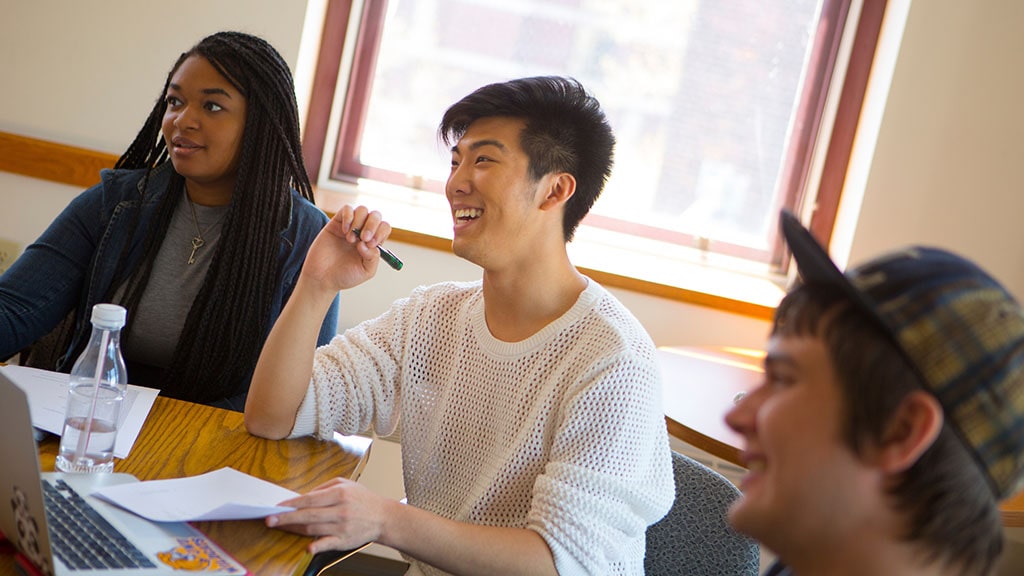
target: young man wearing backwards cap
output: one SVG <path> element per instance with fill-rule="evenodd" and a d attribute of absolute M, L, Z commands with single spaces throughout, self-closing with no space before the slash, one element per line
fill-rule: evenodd
<path fill-rule="evenodd" d="M 1002 286 L 971 262 L 942 250 L 917 247 L 882 256 L 843 274 L 795 217 L 783 212 L 781 227 L 803 280 L 778 305 L 765 360 L 765 383 L 742 399 L 726 416 L 727 423 L 745 437 L 744 457 L 749 473 L 742 485 L 744 495 L 729 511 L 734 528 L 759 540 L 780 557 L 767 575 L 827 576 L 900 574 L 983 575 L 991 572 L 1003 548 L 998 501 L 1014 494 L 1024 484 L 1024 312 Z"/>

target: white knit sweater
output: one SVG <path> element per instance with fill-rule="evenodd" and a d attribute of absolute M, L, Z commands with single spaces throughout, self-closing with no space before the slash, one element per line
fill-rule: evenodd
<path fill-rule="evenodd" d="M 409 504 L 458 521 L 504 527 L 524 527 L 535 530 L 547 541 L 560 575 L 643 574 L 646 527 L 661 518 L 671 506 L 675 493 L 661 394 L 661 380 L 652 342 L 637 320 L 606 290 L 591 280 L 573 308 L 527 340 L 509 344 L 495 339 L 486 327 L 481 283 L 445 283 L 416 289 L 410 297 L 397 301 L 387 313 L 347 331 L 316 352 L 312 382 L 294 425 L 293 436 L 312 434 L 329 439 L 335 430 L 347 435 L 373 429 L 380 435 L 392 434 L 401 419 L 404 481 Z M 413 561 L 411 573 L 440 574 L 435 568 Z"/>

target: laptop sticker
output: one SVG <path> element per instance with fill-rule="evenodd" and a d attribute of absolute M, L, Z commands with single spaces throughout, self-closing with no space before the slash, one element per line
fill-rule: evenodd
<path fill-rule="evenodd" d="M 43 555 L 40 549 L 38 536 L 39 532 L 37 521 L 29 509 L 27 496 L 20 487 L 14 485 L 11 504 L 15 517 L 17 528 L 18 547 L 31 563 L 41 568 L 42 573 L 48 576 L 52 576 L 53 570 L 50 558 Z"/>
<path fill-rule="evenodd" d="M 163 563 L 178 570 L 193 572 L 213 572 L 240 573 L 241 571 L 236 568 L 208 543 L 205 538 L 194 537 L 178 539 L 178 545 L 168 551 L 158 552 L 157 556 Z"/>

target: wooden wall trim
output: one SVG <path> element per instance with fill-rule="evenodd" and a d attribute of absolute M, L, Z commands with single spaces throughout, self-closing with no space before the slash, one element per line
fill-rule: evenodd
<path fill-rule="evenodd" d="M 118 157 L 114 155 L 0 131 L 0 170 L 31 177 L 76 186 L 84 189 L 98 183 L 100 169 L 113 167 Z M 603 285 L 624 289 L 754 318 L 771 319 L 774 308 L 750 303 L 677 287 L 668 286 L 591 269 L 580 268 L 582 272 Z M 394 229 L 391 236 L 395 241 L 409 243 L 450 253 L 450 240 L 408 230 Z"/>
<path fill-rule="evenodd" d="M 119 156 L 92 150 L 60 144 L 34 138 L 4 132 L 0 132 L 0 170 L 31 177 L 86 188 L 99 182 L 100 169 L 113 167 Z"/>
<path fill-rule="evenodd" d="M 579 271 L 604 286 L 622 289 L 748 317 L 771 321 L 776 308 L 763 305 L 684 288 L 662 284 L 580 266 Z M 390 237 L 394 241 L 406 243 L 451 253 L 451 240 L 420 232 L 393 227 Z"/>

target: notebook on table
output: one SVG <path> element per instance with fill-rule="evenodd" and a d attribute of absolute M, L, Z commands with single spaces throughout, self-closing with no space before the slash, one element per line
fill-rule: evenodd
<path fill-rule="evenodd" d="M 155 523 L 92 497 L 90 493 L 103 486 L 138 481 L 134 476 L 119 473 L 78 475 L 40 472 L 37 448 L 34 440 L 27 397 L 21 389 L 0 372 L 0 531 L 18 552 L 17 563 L 30 574 L 56 575 L 79 574 L 156 575 L 185 573 L 247 575 L 247 570 L 198 530 L 184 522 Z"/>

